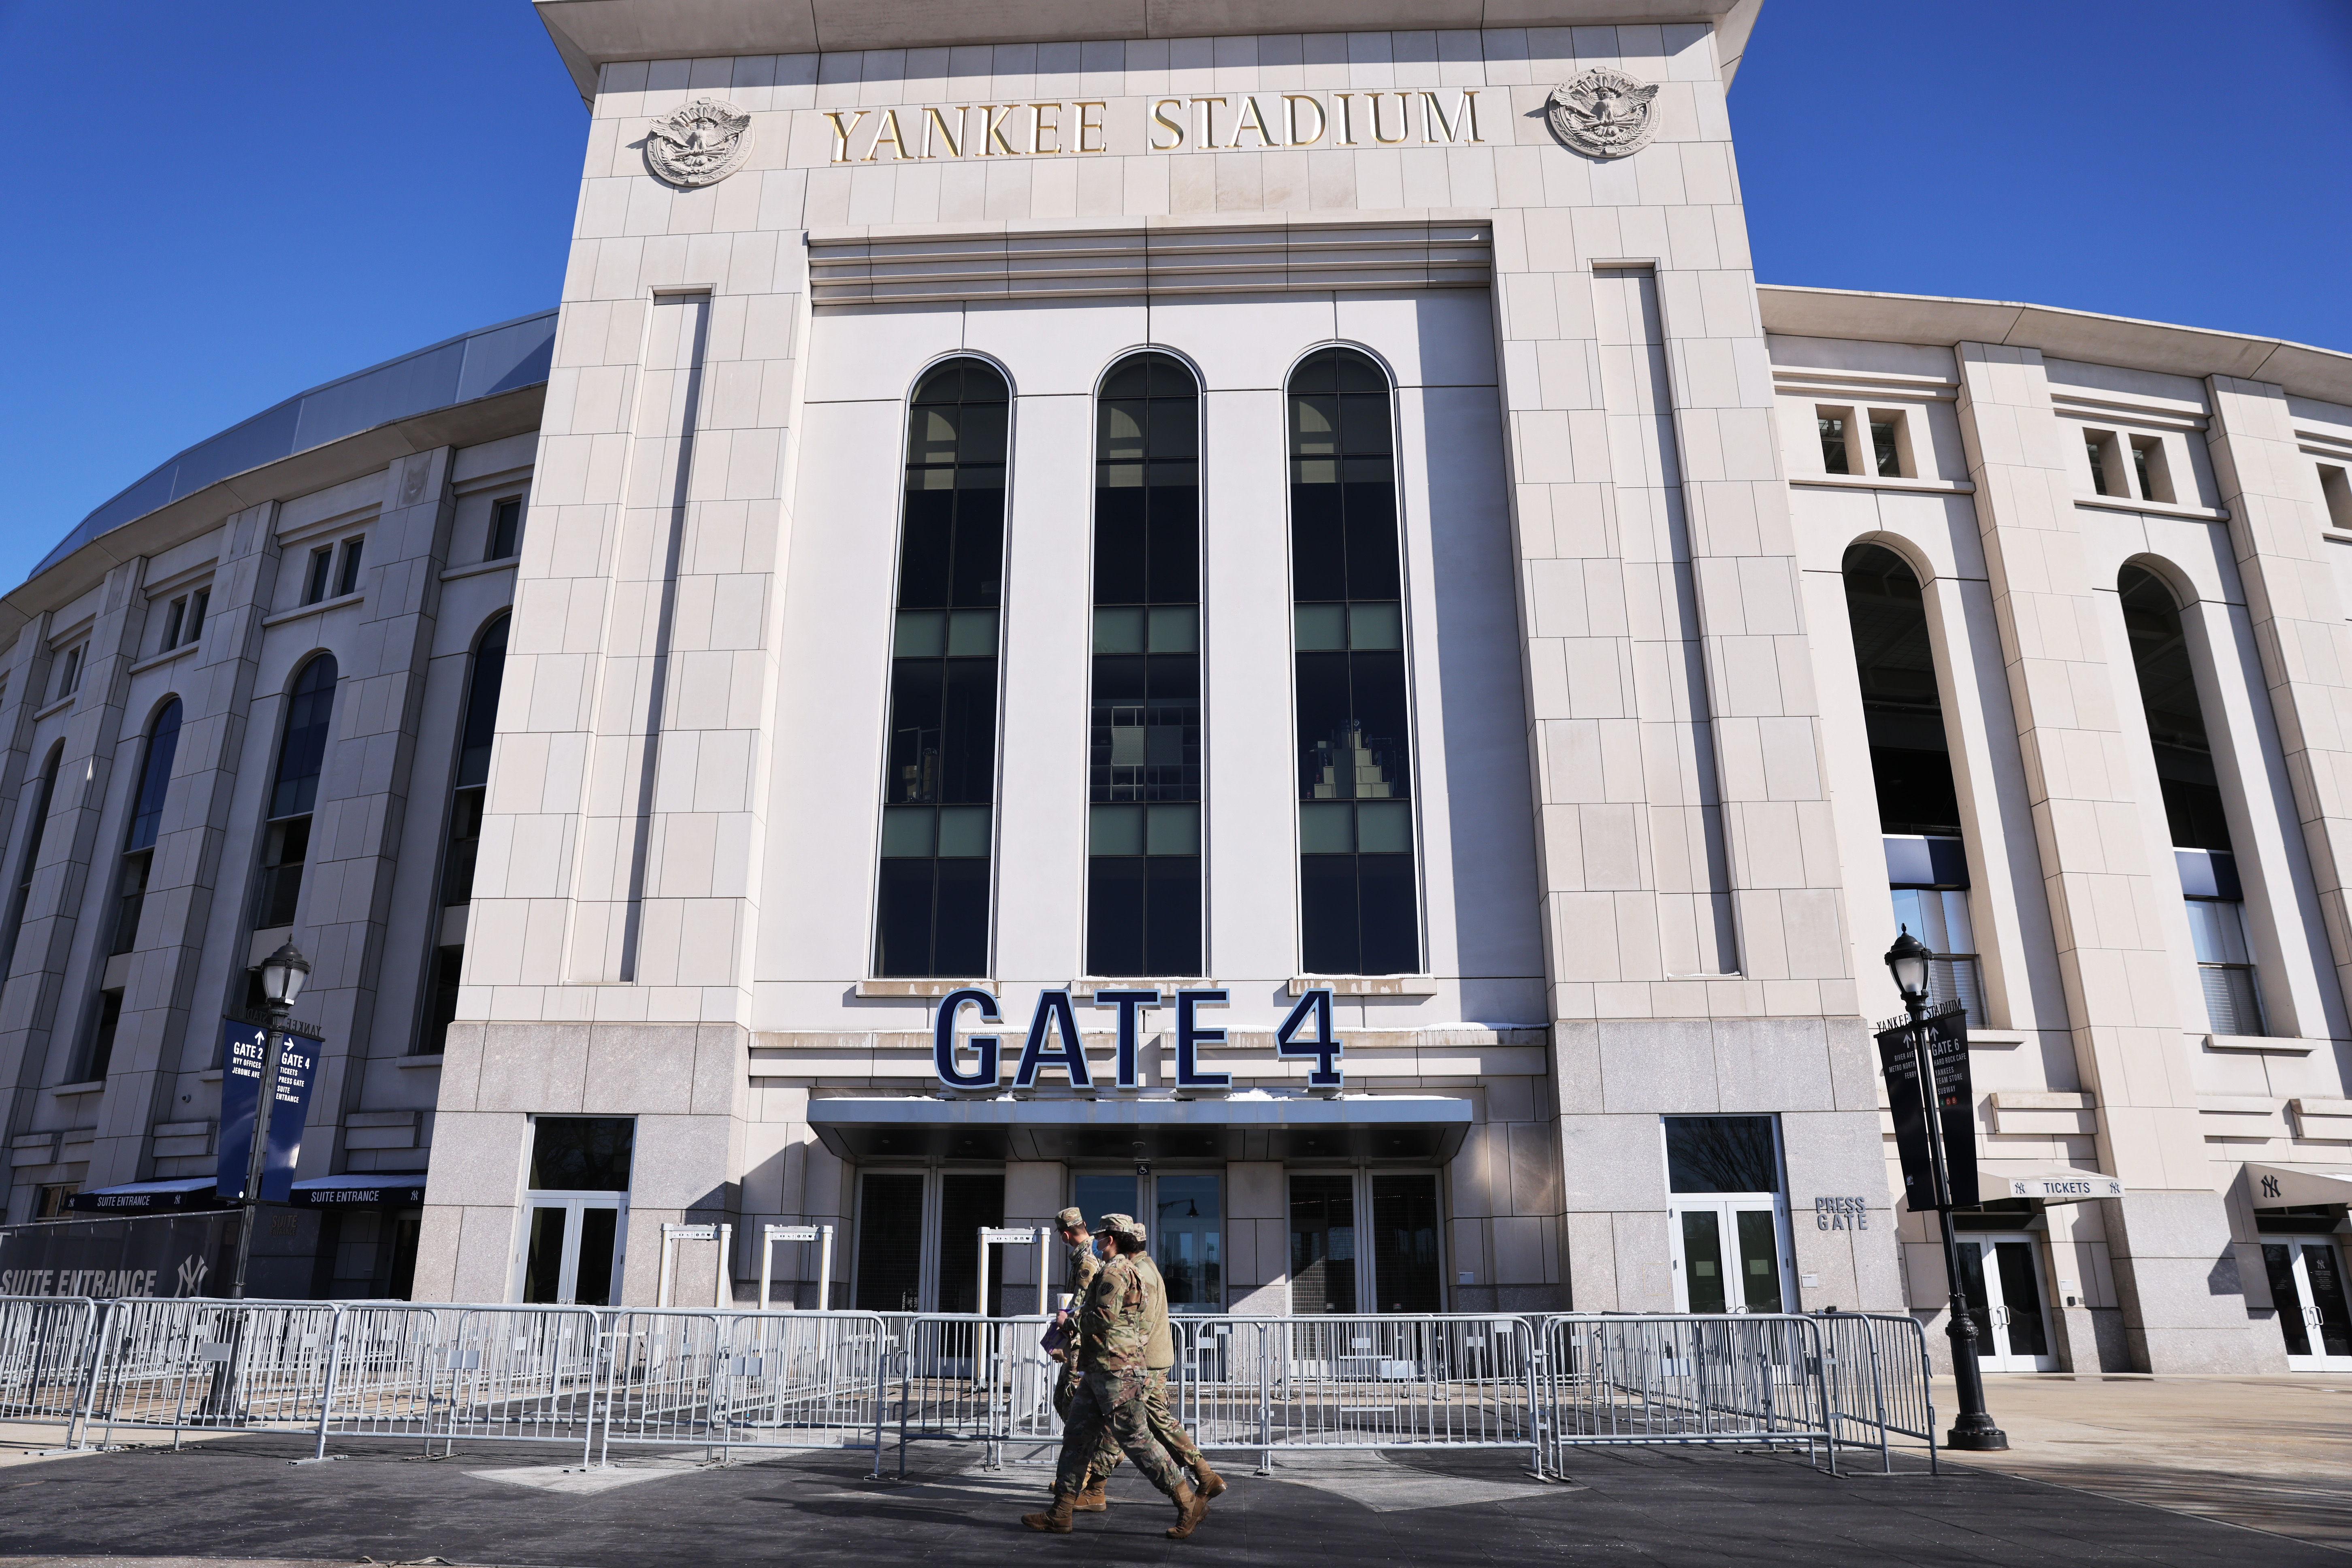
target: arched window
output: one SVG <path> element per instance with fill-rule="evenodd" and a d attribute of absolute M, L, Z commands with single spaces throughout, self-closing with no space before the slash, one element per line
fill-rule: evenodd
<path fill-rule="evenodd" d="M 510 626 L 510 616 L 500 616 L 479 638 L 471 662 L 458 739 L 435 934 L 436 944 L 432 994 L 425 1025 L 415 1047 L 419 1054 L 438 1054 L 443 1050 L 449 1025 L 455 1018 L 465 948 L 463 917 L 452 917 L 446 911 L 469 905 L 479 845 L 488 775 Z"/>
<path fill-rule="evenodd" d="M 38 860 L 64 745 L 61 741 L 52 746 L 41 772 L 26 829 L 24 848 L 18 861 L 16 881 L 12 892 L 4 939 L 0 939 L 0 984 L 12 973 L 13 960 Z"/>
<path fill-rule="evenodd" d="M 1149 353 L 1122 362 L 1105 381 L 1097 403 L 1095 492 L 1092 691 L 1089 736 L 1089 834 L 1087 973 L 1099 976 L 1192 976 L 1202 973 L 1201 837 L 1202 765 L 1200 691 L 1198 388 L 1191 370 L 1170 355 Z"/>
<path fill-rule="evenodd" d="M 1965 843 L 1922 588 L 1913 570 L 1900 556 L 1880 545 L 1861 542 L 1846 551 L 1843 571 L 1891 892 L 1897 923 L 1939 955 L 1930 973 L 1931 1002 L 1961 1001 L 1978 1026 L 1989 1024 L 1970 917 Z"/>
<path fill-rule="evenodd" d="M 1303 968 L 1313 974 L 1416 973 L 1420 961 L 1401 563 L 1390 390 L 1385 373 L 1360 353 L 1334 348 L 1313 354 L 1292 375 L 1287 398 L 1297 726 Z"/>
<path fill-rule="evenodd" d="M 331 654 L 320 654 L 303 667 L 290 689 L 281 748 L 269 797 L 262 848 L 260 886 L 253 928 L 258 930 L 290 925 L 295 918 L 307 854 L 311 819 L 331 718 L 338 667 Z"/>
<path fill-rule="evenodd" d="M 2162 581 L 2140 567 L 2126 565 L 2117 584 L 2211 1032 L 2227 1036 L 2258 1036 L 2265 1033 L 2243 918 L 2242 894 L 2221 790 L 2178 601 Z"/>
<path fill-rule="evenodd" d="M 998 668 L 998 647 L 1010 394 L 1003 374 L 982 360 L 949 361 L 924 376 L 910 405 L 890 688 L 875 958 L 877 975 L 979 977 L 986 973 Z"/>
<path fill-rule="evenodd" d="M 110 957 L 136 951 L 140 920 L 169 787 L 182 721 L 182 705 L 174 698 L 158 713 L 147 737 L 117 880 L 117 896 L 107 953 Z M 108 986 L 101 981 L 83 1069 L 75 1075 L 78 1080 L 91 1081 L 106 1078 L 123 1005 L 123 989 Z"/>

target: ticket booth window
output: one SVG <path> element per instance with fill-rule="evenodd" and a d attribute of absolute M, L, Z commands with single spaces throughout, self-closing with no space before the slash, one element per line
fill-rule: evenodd
<path fill-rule="evenodd" d="M 524 1303 L 611 1306 L 618 1300 L 625 1240 L 625 1217 L 634 1148 L 634 1120 L 629 1118 L 537 1117 L 516 1266 L 516 1296 Z"/>
<path fill-rule="evenodd" d="M 1770 1116 L 1663 1118 L 1670 1194 L 1669 1214 L 1676 1310 L 1691 1313 L 1781 1312 L 1794 1300 L 1788 1285 L 1793 1270 L 1777 1120 Z"/>

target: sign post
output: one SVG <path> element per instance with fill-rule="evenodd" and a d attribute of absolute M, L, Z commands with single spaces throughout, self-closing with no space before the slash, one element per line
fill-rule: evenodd
<path fill-rule="evenodd" d="M 1876 1034 L 1904 1168 L 1906 1206 L 1916 1213 L 1935 1210 L 1948 1276 L 1949 1336 L 1960 1414 L 1947 1436 L 1948 1447 L 1967 1451 L 2005 1451 L 2009 1444 L 1986 1410 L 1975 1327 L 1962 1283 L 1950 1211 L 1979 1204 L 1972 1093 L 1967 1053 L 1967 1015 L 1958 1003 L 1928 1015 L 1925 978 L 1931 954 L 1906 931 L 1887 956 L 1910 1016 L 1894 1021 Z"/>
<path fill-rule="evenodd" d="M 288 1202 L 299 1153 L 309 1100 L 316 1077 L 320 1042 L 317 1035 L 292 1026 L 281 1013 L 266 1027 L 234 1019 L 224 1020 L 222 1129 L 215 1191 L 241 1202 L 243 1215 L 229 1294 L 233 1300 L 244 1298 L 252 1242 L 261 1204 Z"/>

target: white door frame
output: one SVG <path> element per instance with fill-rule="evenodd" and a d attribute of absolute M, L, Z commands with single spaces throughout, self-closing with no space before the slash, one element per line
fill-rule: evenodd
<path fill-rule="evenodd" d="M 2352 1356 L 2329 1355 L 2317 1349 L 2324 1342 L 2319 1338 L 2323 1321 L 2319 1310 L 2314 1302 L 2304 1247 L 2316 1246 L 2331 1248 L 2336 1254 L 2339 1280 L 2345 1279 L 2346 1249 L 2333 1234 L 2294 1234 L 2266 1235 L 2260 1238 L 2263 1245 L 2283 1245 L 2290 1248 L 2292 1272 L 2299 1300 L 2292 1307 L 2280 1301 L 2273 1304 L 2279 1312 L 2300 1311 L 2309 1342 L 2315 1347 L 2313 1353 L 2299 1355 L 2289 1352 L 2285 1357 L 2290 1371 L 2333 1372 L 2352 1371 Z"/>
<path fill-rule="evenodd" d="M 1689 1260 L 1685 1258 L 1682 1217 L 1686 1211 L 1708 1211 L 1717 1215 L 1717 1265 L 1725 1284 L 1726 1310 L 1733 1314 L 1749 1311 L 1745 1297 L 1744 1277 L 1739 1272 L 1736 1215 L 1742 1212 L 1768 1212 L 1772 1215 L 1782 1311 L 1795 1310 L 1792 1230 L 1785 1194 L 1775 1193 L 1746 1194 L 1670 1194 L 1667 1215 L 1675 1311 L 1690 1313 Z"/>
<path fill-rule="evenodd" d="M 2045 1235 L 2031 1231 L 1954 1231 L 1956 1247 L 1977 1246 L 1986 1300 L 1981 1305 L 1991 1326 L 1991 1342 L 1979 1348 L 1979 1358 L 1981 1370 L 1992 1373 L 2054 1372 L 2059 1366 L 2055 1347 L 2054 1300 L 2049 1288 L 2051 1276 L 2044 1255 Z M 2001 1244 L 2023 1244 L 2032 1263 L 2043 1329 L 2044 1343 L 2052 1348 L 2040 1355 L 2011 1352 L 2007 1331 L 2015 1313 L 2007 1301 L 1998 1264 L 1997 1248 Z"/>
<path fill-rule="evenodd" d="M 628 1194 L 553 1190 L 530 1190 L 523 1194 L 510 1269 L 509 1300 L 522 1302 L 535 1212 L 555 1207 L 566 1211 L 563 1248 L 558 1274 L 560 1304 L 575 1304 L 578 1286 L 577 1274 L 583 1211 L 593 1209 L 616 1210 L 612 1280 L 608 1288 L 608 1300 L 618 1305 L 627 1243 Z"/>

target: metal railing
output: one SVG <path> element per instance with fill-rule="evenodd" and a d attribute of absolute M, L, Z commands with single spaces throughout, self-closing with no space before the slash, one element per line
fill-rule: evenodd
<path fill-rule="evenodd" d="M 1931 1474 L 1939 1473 L 1930 1367 L 1923 1326 L 1909 1315 L 1828 1312 L 1813 1315 L 1821 1328 L 1835 1444 L 1878 1452 L 1882 1473 L 1892 1473 L 1894 1438 L 1909 1438 L 1926 1447 Z"/>
<path fill-rule="evenodd" d="M 1545 1407 L 1551 1422 L 1546 1447 L 1551 1473 L 1560 1473 L 1565 1454 L 1572 1447 L 1618 1445 L 1801 1446 L 1835 1473 L 1835 1424 L 1819 1321 L 1795 1315 L 1556 1315 L 1544 1320 Z"/>
<path fill-rule="evenodd" d="M 1060 1370 L 1040 1346 L 1047 1318 L 451 1304 L 0 1299 L 0 1420 L 67 1426 L 69 1445 L 107 1444 L 122 1431 L 279 1431 L 309 1434 L 321 1459 L 331 1439 L 577 1445 L 582 1465 L 608 1462 L 615 1447 L 870 1451 L 877 1476 L 893 1426 L 902 1475 L 911 1444 L 979 1444 L 989 1465 L 1053 1463 L 1063 1434 L 1051 1400 Z M 1281 1452 L 1421 1448 L 1525 1450 L 1535 1474 L 1559 1477 L 1572 1448 L 1611 1445 L 1719 1445 L 1798 1450 L 1835 1474 L 1840 1450 L 1875 1450 L 1887 1472 L 1897 1439 L 1936 1447 L 1924 1334 L 1908 1316 L 1845 1313 L 1805 1316 L 1372 1314 L 1319 1317 L 1178 1316 L 1170 1386 L 1177 1418 L 1204 1449 L 1255 1454 L 1265 1472 Z"/>
<path fill-rule="evenodd" d="M 0 1298 L 0 1422 L 66 1427 L 69 1441 L 94 1370 L 99 1305 L 89 1298 Z"/>

